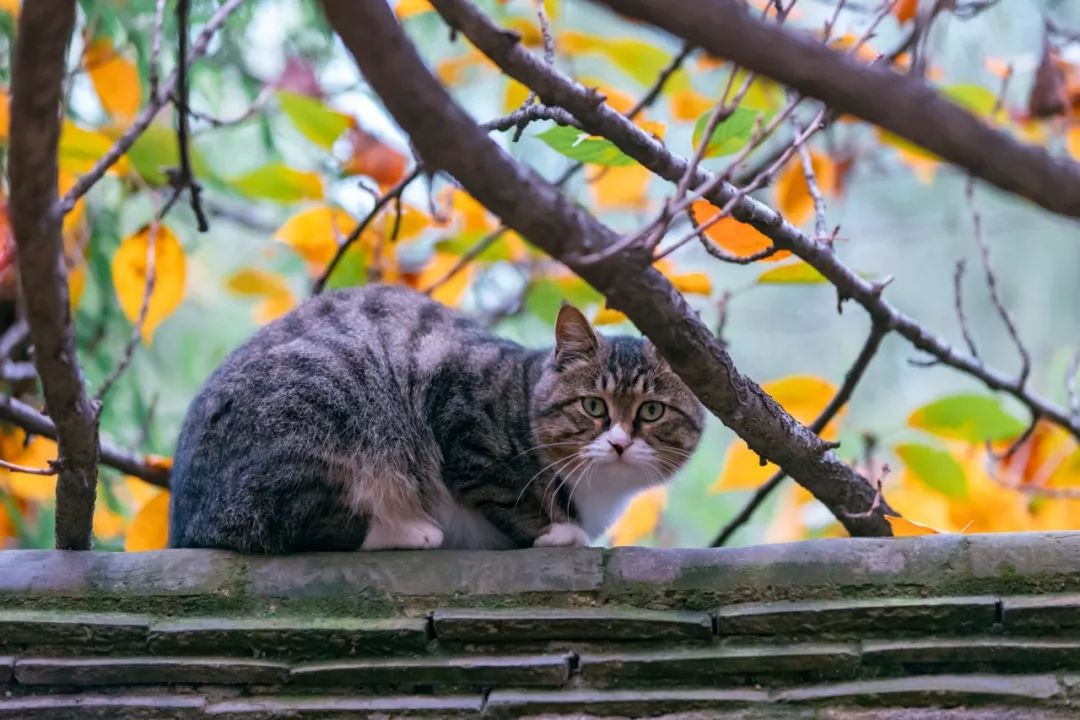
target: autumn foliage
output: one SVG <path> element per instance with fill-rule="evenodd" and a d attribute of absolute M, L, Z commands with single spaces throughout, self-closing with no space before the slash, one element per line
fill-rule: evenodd
<path fill-rule="evenodd" d="M 446 177 L 409 176 L 416 164 L 406 140 L 342 67 L 344 56 L 310 6 L 285 20 L 257 1 L 223 30 L 219 46 L 192 68 L 192 164 L 210 208 L 212 232 L 202 237 L 183 201 L 161 216 L 179 154 L 172 116 L 164 111 L 64 218 L 64 248 L 80 349 L 92 390 L 137 325 L 136 361 L 102 414 L 102 434 L 136 448 L 150 463 L 167 464 L 172 447 L 184 404 L 217 361 L 255 328 L 289 311 L 323 281 L 329 289 L 381 282 L 411 286 L 531 344 L 547 342 L 554 313 L 563 298 L 576 303 L 606 332 L 634 331 L 623 314 L 606 306 L 601 295 L 521 238 Z M 825 427 L 822 438 L 841 441 L 841 455 L 881 489 L 901 518 L 893 521 L 895 535 L 1080 528 L 1080 447 L 1074 434 L 1042 418 L 1030 428 L 1024 409 L 985 389 L 959 384 L 925 402 L 927 392 L 898 393 L 889 401 L 890 430 L 883 435 L 842 411 Z M 896 136 L 843 115 L 809 143 L 806 161 L 794 152 L 754 194 L 808 233 L 819 220 L 810 181 L 829 210 L 828 237 L 815 238 L 867 265 L 864 276 L 884 280 L 889 260 L 873 263 L 837 214 L 861 183 L 886 181 L 915 192 L 945 182 L 942 159 Z M 99 12 L 81 16 L 59 149 L 58 188 L 65 195 L 126 132 L 150 96 L 152 3 L 103 3 Z M 718 169 L 745 153 L 748 166 L 774 149 L 758 133 L 785 109 L 786 89 L 699 51 L 670 74 L 657 100 L 633 118 L 637 126 L 689 158 L 700 148 L 704 166 Z M 957 69 L 931 56 L 923 73 L 938 91 L 975 116 L 1023 140 L 1080 161 L 1080 67 L 1049 41 L 1034 58 L 985 57 L 982 67 Z M 639 495 L 610 533 L 612 544 L 702 542 L 778 469 L 717 425 L 688 471 L 692 479 Z M 576 163 L 583 169 L 565 185 L 574 199 L 628 233 L 660 212 L 670 191 L 612 142 L 563 123 L 531 122 L 515 144 L 513 128 L 499 136 L 509 151 L 552 177 Z M 758 358 L 723 324 L 729 312 L 746 312 L 757 292 L 790 293 L 757 317 L 797 315 L 799 303 L 834 306 L 825 276 L 786 250 L 722 271 L 697 242 L 655 264 L 739 353 Z M 556 56 L 563 69 L 625 114 L 669 66 L 679 49 L 655 33 L 627 22 L 599 28 L 567 0 L 546 0 Z M 465 40 L 450 41 L 427 0 L 396 0 L 396 14 L 423 49 L 436 74 L 481 121 L 520 109 L 531 94 Z M 162 548 L 167 538 L 168 492 L 104 467 L 93 528 L 100 547 L 137 551 Z M 55 478 L 0 469 L 0 546 L 49 546 Z M 788 482 L 770 503 L 767 518 L 739 540 L 781 541 L 842 534 L 842 529 L 801 486 Z M 788 357 L 764 389 L 799 421 L 810 424 L 836 394 L 842 373 L 809 374 L 803 357 Z M 704 226 L 703 245 L 740 260 L 769 249 L 773 242 L 753 226 L 698 198 L 689 204 L 693 222 Z M 58 456 L 55 442 L 8 423 L 0 427 L 0 459 L 42 469 Z M 484 5 L 532 51 L 543 53 L 543 35 L 532 0 L 507 0 Z M 860 38 L 867 18 L 854 12 L 828 43 L 866 63 L 882 62 L 890 47 L 880 37 Z M 5 205 L 0 203 L 0 301 L 13 307 L 18 280 Z M 899 0 L 882 22 L 881 36 L 902 37 L 917 20 L 920 2 Z M 288 22 L 296 47 L 281 37 L 266 39 L 280 62 L 248 57 L 261 51 L 243 25 L 268 31 L 275 21 Z M 35 381 L 3 377 L 4 392 L 40 406 Z M 736 107 L 704 138 L 717 102 L 745 85 Z M 799 6 L 786 21 L 823 37 L 817 11 Z M 11 42 L 18 3 L 1 3 L 0 30 Z M 0 88 L 0 142 L 8 142 L 8 94 Z M 373 218 L 366 218 L 379 197 L 400 190 Z M 911 66 L 905 50 L 888 59 L 902 70 Z M 176 59 L 167 34 L 162 59 L 170 68 Z M 951 305 L 951 288 L 934 288 L 942 304 Z M 672 239 L 691 229 L 673 221 Z M 920 277 L 897 278 L 919 288 Z"/>

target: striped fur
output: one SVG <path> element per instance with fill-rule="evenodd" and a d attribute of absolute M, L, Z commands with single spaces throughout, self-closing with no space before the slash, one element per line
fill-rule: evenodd
<path fill-rule="evenodd" d="M 697 443 L 702 419 L 702 408 L 645 341 L 595 336 L 579 312 L 566 306 L 560 314 L 556 351 L 533 351 L 493 335 L 441 305 L 408 290 L 386 285 L 322 294 L 265 327 L 217 369 L 189 408 L 174 457 L 169 541 L 173 547 L 218 547 L 250 552 L 282 553 L 308 550 L 448 547 L 503 548 L 548 544 L 578 544 L 600 534 L 634 491 L 669 478 Z M 633 421 L 634 407 L 646 398 L 662 401 L 669 409 L 655 424 Z M 610 398 L 611 418 L 592 418 L 581 406 L 582 395 Z M 628 451 L 615 462 L 606 441 L 615 427 L 627 430 Z"/>

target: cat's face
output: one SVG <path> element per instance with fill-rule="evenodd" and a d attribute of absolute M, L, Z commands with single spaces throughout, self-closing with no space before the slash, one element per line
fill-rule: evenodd
<path fill-rule="evenodd" d="M 600 495 L 607 497 L 629 496 L 647 487 L 665 482 L 677 471 L 697 445 L 703 422 L 703 407 L 647 340 L 628 337 L 605 337 L 595 334 L 582 314 L 574 307 L 564 304 L 556 323 L 556 348 L 545 366 L 532 400 L 533 430 L 541 460 L 559 474 L 576 498 Z"/>

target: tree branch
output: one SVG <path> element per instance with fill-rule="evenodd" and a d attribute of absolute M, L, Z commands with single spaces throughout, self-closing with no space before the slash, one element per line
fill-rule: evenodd
<path fill-rule="evenodd" d="M 863 347 L 852 366 L 846 374 L 843 383 L 828 405 L 827 405 L 808 428 L 819 435 L 829 423 L 849 400 L 888 332 L 884 327 L 874 324 Z M 725 526 L 713 541 L 710 547 L 720 547 L 726 544 L 735 532 L 750 519 L 756 510 L 788 475 L 782 468 L 760 486 L 748 502 Z"/>
<path fill-rule="evenodd" d="M 666 277 L 652 267 L 649 254 L 631 251 L 616 259 L 583 264 L 575 260 L 581 254 L 594 253 L 617 241 L 615 234 L 532 170 L 514 161 L 477 126 L 432 76 L 385 3 L 355 3 L 348 0 L 322 0 L 325 13 L 371 85 L 416 146 L 426 165 L 449 172 L 477 199 L 519 233 L 569 267 L 605 296 L 610 307 L 623 311 L 641 329 L 707 408 L 745 439 L 756 453 L 780 464 L 836 514 L 853 535 L 888 535 L 892 533 L 882 514 L 890 511 L 885 503 L 869 517 L 849 517 L 844 513 L 860 513 L 871 507 L 875 489 L 830 451 L 831 446 L 793 419 L 781 406 L 735 368 L 729 356 Z M 435 0 L 437 9 L 448 3 Z"/>
<path fill-rule="evenodd" d="M 57 152 L 60 129 L 61 97 L 66 53 L 75 22 L 75 0 L 36 0 L 24 6 L 20 18 L 13 67 L 9 158 L 10 216 L 17 246 L 20 283 L 35 351 L 33 356 L 49 410 L 57 425 L 60 471 L 57 486 L 55 535 L 57 549 L 89 549 L 91 545 L 92 519 L 96 495 L 98 452 L 98 432 L 95 409 L 86 392 L 77 358 L 69 302 L 67 273 L 63 253 L 61 218 L 50 211 L 57 194 Z"/>
<path fill-rule="evenodd" d="M 805 95 L 818 98 L 837 111 L 853 114 L 919 145 L 1001 189 L 1018 194 L 1055 213 L 1080 218 L 1080 164 L 1050 155 L 1045 149 L 1020 143 L 1004 132 L 995 130 L 926 85 L 921 78 L 895 72 L 878 64 L 864 65 L 847 54 L 833 51 L 810 36 L 785 30 L 774 24 L 757 20 L 738 0 L 594 0 L 632 18 L 647 21 L 719 57 L 727 58 L 744 68 L 779 81 Z"/>
<path fill-rule="evenodd" d="M 789 250 L 812 266 L 836 287 L 841 297 L 853 300 L 863 306 L 875 321 L 903 336 L 916 348 L 944 363 L 978 379 L 992 389 L 1009 393 L 1046 419 L 1062 426 L 1080 439 L 1080 419 L 1071 419 L 1068 412 L 1017 384 L 1015 379 L 984 365 L 980 360 L 959 352 L 942 339 L 890 304 L 882 296 L 883 285 L 864 279 L 843 263 L 828 245 L 819 243 L 785 220 L 776 210 L 744 194 L 731 208 L 732 217 L 753 227 L 772 240 L 779 249 Z M 689 161 L 672 153 L 658 140 L 597 99 L 594 94 L 557 70 L 547 67 L 520 45 L 516 34 L 493 23 L 466 0 L 433 0 L 433 4 L 448 23 L 457 28 L 511 77 L 535 89 L 546 104 L 561 106 L 576 116 L 590 134 L 608 138 L 621 150 L 657 175 L 675 184 L 683 175 Z M 727 183 L 719 183 L 704 198 L 721 209 L 743 191 Z M 715 175 L 699 167 L 692 184 L 699 186 L 714 179 Z"/>
<path fill-rule="evenodd" d="M 149 462 L 145 457 L 137 453 L 119 448 L 103 440 L 100 444 L 100 458 L 102 463 L 129 475 L 140 478 L 153 485 L 168 489 L 170 472 L 167 467 Z M 19 400 L 0 394 L 0 419 L 10 422 L 24 429 L 29 434 L 37 435 L 55 440 L 57 436 L 56 427 L 50 419 Z"/>

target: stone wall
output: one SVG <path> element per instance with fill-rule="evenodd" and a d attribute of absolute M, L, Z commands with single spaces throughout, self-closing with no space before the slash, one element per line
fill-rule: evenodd
<path fill-rule="evenodd" d="M 0 718 L 221 718 L 492 717 L 596 715 L 622 718 L 693 712 L 692 717 L 904 718 L 1071 717 L 1080 698 L 1080 532 L 825 541 L 723 550 L 557 549 L 480 553 L 448 552 L 316 554 L 258 558 L 213 551 L 168 551 L 139 554 L 0 551 Z"/>

